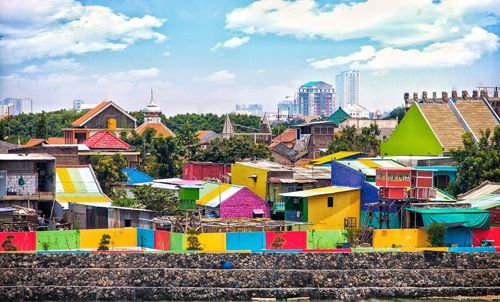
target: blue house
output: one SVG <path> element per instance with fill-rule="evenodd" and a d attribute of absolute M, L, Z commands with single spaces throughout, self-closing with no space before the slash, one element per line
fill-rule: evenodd
<path fill-rule="evenodd" d="M 154 180 L 154 178 L 143 172 L 135 168 L 125 168 L 121 171 L 127 176 L 127 180 L 125 183 L 126 186 L 130 186 L 142 183 L 146 183 L 150 182 Z"/>

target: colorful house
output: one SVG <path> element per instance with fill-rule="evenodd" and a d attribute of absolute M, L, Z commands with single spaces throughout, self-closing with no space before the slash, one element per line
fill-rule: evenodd
<path fill-rule="evenodd" d="M 229 183 L 229 176 L 231 172 L 231 165 L 222 163 L 202 162 L 186 162 L 183 166 L 183 174 L 182 178 L 186 180 L 204 180 L 208 179 L 217 180 L 224 183 Z"/>
<path fill-rule="evenodd" d="M 493 130 L 500 122 L 499 118 L 491 107 L 487 100 L 481 99 L 449 99 L 446 97 L 440 102 L 414 102 L 409 109 L 399 125 L 388 140 L 381 144 L 381 156 L 402 155 L 441 155 L 449 153 L 451 150 L 463 147 L 462 137 L 465 132 L 472 133 L 474 140 L 478 141 L 481 136 L 480 131 L 488 128 Z"/>
<path fill-rule="evenodd" d="M 500 225 L 500 183 L 486 181 L 477 187 L 469 191 L 458 196 L 459 200 L 458 204 L 459 203 L 468 204 L 473 208 L 487 210 L 490 212 L 490 219 L 491 225 Z"/>
<path fill-rule="evenodd" d="M 117 137 L 122 132 L 128 132 L 136 127 L 136 119 L 112 101 L 104 101 L 99 104 L 76 120 L 71 124 L 72 128 L 64 129 L 64 144 L 79 144 L 86 140 L 100 130 L 107 130 L 114 133 Z"/>
<path fill-rule="evenodd" d="M 140 159 L 140 152 L 136 150 L 134 146 L 132 146 L 113 134 L 104 130 L 100 130 L 93 135 L 82 143 L 89 148 L 89 151 L 78 151 L 80 164 L 90 164 L 90 156 L 95 155 L 104 155 L 111 156 L 115 154 L 119 154 L 123 156 L 126 162 L 127 167 L 134 168 L 138 166 Z"/>
<path fill-rule="evenodd" d="M 285 199 L 285 220 L 291 221 L 310 222 L 309 230 L 337 230 L 352 227 L 359 227 L 360 223 L 360 189 L 349 187 L 326 187 L 300 191 L 279 194 Z"/>
<path fill-rule="evenodd" d="M 270 206 L 261 198 L 256 194 L 247 188 L 242 186 L 238 186 L 222 183 L 206 182 L 202 187 L 200 191 L 200 196 L 196 203 L 199 206 L 205 208 L 205 215 L 226 218 L 270 218 Z"/>
<path fill-rule="evenodd" d="M 433 179 L 434 187 L 438 188 L 443 190 L 447 188 L 449 184 L 455 183 L 456 179 L 457 171 L 457 167 L 453 166 L 414 166 L 415 169 L 422 170 L 433 171 Z"/>

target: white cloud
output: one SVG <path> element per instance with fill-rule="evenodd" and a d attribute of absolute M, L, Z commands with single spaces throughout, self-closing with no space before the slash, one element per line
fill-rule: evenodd
<path fill-rule="evenodd" d="M 256 72 L 256 73 L 261 74 L 265 72 L 267 70 L 263 69 L 258 69 Z"/>
<path fill-rule="evenodd" d="M 497 50 L 499 46 L 499 37 L 481 28 L 472 28 L 470 33 L 459 39 L 447 42 L 437 43 L 432 44 L 420 50 L 416 49 L 403 50 L 394 48 L 384 48 L 378 51 L 367 61 L 358 60 L 353 62 L 349 67 L 353 69 L 371 70 L 411 69 L 422 68 L 438 68 L 469 65 L 479 60 L 485 54 L 493 52 Z"/>
<path fill-rule="evenodd" d="M 131 18 L 117 13 L 106 7 L 100 6 L 83 6 L 79 2 L 71 0 L 55 0 L 42 2 L 32 0 L 28 1 L 12 1 L 2 4 L 2 9 L 0 15 L 0 32 L 3 36 L 0 42 L 0 48 L 2 52 L 3 63 L 13 64 L 32 59 L 63 56 L 69 54 L 78 54 L 108 50 L 122 50 L 139 40 L 153 40 L 157 42 L 165 41 L 166 37 L 162 34 L 154 31 L 155 28 L 162 26 L 165 21 L 149 15 Z"/>
<path fill-rule="evenodd" d="M 339 56 L 332 58 L 323 59 L 321 60 L 309 61 L 311 66 L 316 69 L 324 69 L 336 66 L 340 66 L 356 61 L 364 61 L 369 59 L 375 56 L 376 52 L 374 46 L 362 46 L 360 50 L 349 55 L 345 56 Z"/>
<path fill-rule="evenodd" d="M 313 0 L 299 0 L 295 1 L 275 0 L 255 1 L 246 7 L 235 9 L 226 16 L 226 28 L 243 32 L 247 34 L 268 33 L 280 35 L 291 35 L 301 38 L 313 38 L 318 37 L 335 40 L 343 40 L 361 38 L 368 38 L 387 46 L 398 46 L 421 45 L 433 42 L 439 42 L 455 39 L 467 33 L 472 27 L 498 23 L 500 19 L 500 7 L 497 0 L 479 0 L 475 1 L 457 0 L 445 0 L 434 4 L 432 0 L 395 1 L 393 0 L 369 0 L 361 2 L 347 3 L 340 3 L 336 5 L 321 6 Z"/>
<path fill-rule="evenodd" d="M 235 74 L 227 70 L 221 70 L 213 73 L 203 78 L 197 80 L 203 81 L 210 82 L 218 84 L 224 84 L 232 82 L 235 78 Z"/>
<path fill-rule="evenodd" d="M 165 57 L 171 56 L 171 52 L 167 51 L 165 51 L 164 53 L 163 51 L 163 56 L 167 56 Z"/>
<path fill-rule="evenodd" d="M 38 73 L 43 72 L 50 73 L 66 71 L 75 71 L 80 69 L 81 65 L 75 59 L 71 58 L 65 58 L 58 60 L 49 60 L 45 63 L 40 65 L 30 65 L 25 67 L 22 72 L 30 74 Z"/>
<path fill-rule="evenodd" d="M 250 41 L 250 37 L 246 36 L 241 38 L 237 37 L 233 37 L 229 39 L 222 43 L 218 42 L 215 46 L 210 49 L 213 53 L 214 52 L 221 48 L 230 48 L 228 49 L 236 48 L 249 42 Z"/>

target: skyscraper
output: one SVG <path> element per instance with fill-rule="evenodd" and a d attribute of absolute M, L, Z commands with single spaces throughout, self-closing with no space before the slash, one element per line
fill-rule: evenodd
<path fill-rule="evenodd" d="M 335 102 L 334 91 L 332 86 L 322 81 L 312 81 L 314 82 L 309 82 L 299 87 L 296 97 L 295 102 L 296 108 L 298 109 L 298 113 L 305 115 L 321 115 L 328 116 L 332 114 L 335 106 Z"/>
<path fill-rule="evenodd" d="M 28 114 L 29 113 L 33 113 L 33 111 L 32 100 L 28 98 L 16 98 L 8 97 L 3 100 L 3 105 L 4 108 L 8 108 L 8 112 L 6 112 L 10 115 L 18 115 L 24 113 Z"/>
<path fill-rule="evenodd" d="M 350 105 L 359 105 L 359 84 L 360 76 L 359 71 L 342 71 L 340 74 L 336 75 L 336 81 L 335 85 L 336 93 L 336 100 L 337 108 L 340 107 L 345 108 Z"/>

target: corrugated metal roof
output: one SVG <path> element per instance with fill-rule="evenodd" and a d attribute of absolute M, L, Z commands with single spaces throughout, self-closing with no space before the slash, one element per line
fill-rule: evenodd
<path fill-rule="evenodd" d="M 242 186 L 238 186 L 222 183 L 213 183 L 207 182 L 200 191 L 200 198 L 196 202 L 196 204 L 202 206 L 217 207 L 221 203 L 227 199 L 232 196 L 243 188 Z"/>
<path fill-rule="evenodd" d="M 372 158 L 368 159 L 364 157 L 363 159 L 351 160 L 339 160 L 338 162 L 355 170 L 359 171 L 368 176 L 376 176 L 376 169 L 382 167 L 406 167 L 398 162 L 392 160 L 382 159 L 376 159 Z"/>
<path fill-rule="evenodd" d="M 55 160 L 55 157 L 52 156 L 48 154 L 42 153 L 31 153 L 29 154 L 0 154 L 0 160 L 9 161 L 28 161 L 47 160 Z"/>
<path fill-rule="evenodd" d="M 330 186 L 332 187 L 326 187 L 307 190 L 292 192 L 284 193 L 280 194 L 280 196 L 291 197 L 299 197 L 304 198 L 316 196 L 327 195 L 345 192 L 356 190 L 359 190 L 359 188 Z"/>
<path fill-rule="evenodd" d="M 470 204 L 472 208 L 485 209 L 500 207 L 500 194 L 486 194 L 477 196 L 474 199 L 470 199 L 457 202 L 459 203 L 463 203 Z"/>
<path fill-rule="evenodd" d="M 356 155 L 360 154 L 363 152 L 345 151 L 340 151 L 335 153 L 318 158 L 310 161 L 310 164 L 315 165 L 321 165 L 326 163 L 330 163 L 333 160 L 339 160 Z"/>
<path fill-rule="evenodd" d="M 122 171 L 127 177 L 127 182 L 124 184 L 131 185 L 139 183 L 145 183 L 153 181 L 154 178 L 145 173 L 134 168 L 126 168 L 122 169 Z"/>
<path fill-rule="evenodd" d="M 64 208 L 68 207 L 67 203 L 71 202 L 80 203 L 102 204 L 104 206 L 110 206 L 111 202 L 110 198 L 103 194 L 90 166 L 83 166 L 79 167 L 56 167 L 56 201 L 60 203 Z"/>

